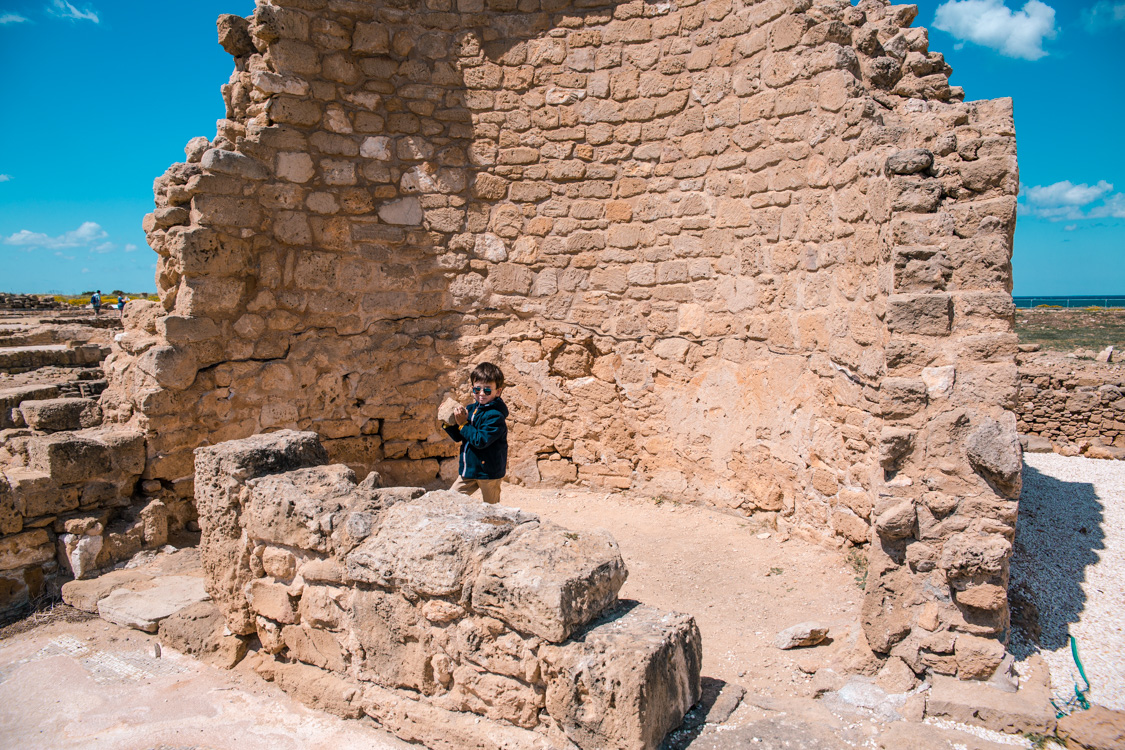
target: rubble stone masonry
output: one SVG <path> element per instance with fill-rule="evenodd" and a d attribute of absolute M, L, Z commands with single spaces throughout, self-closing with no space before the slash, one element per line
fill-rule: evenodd
<path fill-rule="evenodd" d="M 1010 260 L 1018 185 L 1012 103 L 1006 99 L 966 103 L 923 28 L 911 28 L 916 6 L 812 0 L 629 2 L 546 0 L 281 0 L 260 3 L 250 19 L 222 16 L 219 39 L 235 61 L 215 139 L 198 138 L 155 184 L 156 210 L 144 219 L 150 245 L 158 254 L 158 303 L 131 302 L 108 371 L 105 413 L 146 430 L 146 477 L 190 498 L 193 448 L 284 428 L 316 431 L 333 462 L 379 471 L 387 484 L 425 485 L 453 478 L 455 449 L 433 419 L 437 405 L 482 360 L 498 361 L 510 380 L 510 481 L 596 486 L 700 500 L 746 514 L 767 513 L 798 534 L 871 545 L 863 625 L 875 652 L 900 654 L 914 669 L 953 673 L 1008 633 L 1006 589 L 1022 467 L 1013 411 L 1017 389 Z"/>
<path fill-rule="evenodd" d="M 1059 450 L 1072 454 L 1083 453 L 1091 457 L 1104 458 L 1125 458 L 1125 380 L 1125 373 L 1116 365 L 1021 353 L 1019 365 L 1021 382 L 1019 394 L 1018 426 L 1021 433 L 1046 439 Z"/>

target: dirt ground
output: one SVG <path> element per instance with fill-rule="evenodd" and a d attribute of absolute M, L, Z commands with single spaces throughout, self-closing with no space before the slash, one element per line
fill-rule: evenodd
<path fill-rule="evenodd" d="M 750 526 L 748 519 L 702 507 L 650 500 L 621 493 L 595 493 L 565 490 L 535 490 L 505 486 L 502 503 L 533 511 L 561 525 L 578 530 L 605 528 L 618 541 L 630 575 L 619 596 L 662 608 L 692 614 L 700 627 L 704 646 L 703 673 L 708 676 L 742 685 L 751 693 L 776 694 L 781 686 L 795 695 L 811 693 L 811 678 L 797 667 L 798 658 L 824 663 L 843 647 L 849 627 L 858 622 L 863 592 L 845 554 L 797 540 L 781 541 L 777 532 Z M 829 626 L 832 643 L 813 649 L 778 651 L 771 643 L 779 630 L 812 619 Z"/>

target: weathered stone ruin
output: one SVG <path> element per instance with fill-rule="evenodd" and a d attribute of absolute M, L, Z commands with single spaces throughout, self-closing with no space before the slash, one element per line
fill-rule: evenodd
<path fill-rule="evenodd" d="M 1035 452 L 1058 452 L 1068 455 L 1085 455 L 1092 458 L 1125 459 L 1125 376 L 1118 366 L 1099 362 L 1085 362 L 1043 354 L 1026 353 L 1019 355 L 1020 386 L 1018 400 L 1018 428 L 1026 449 Z"/>
<path fill-rule="evenodd" d="M 288 428 L 316 432 L 330 460 L 363 476 L 375 469 L 387 485 L 434 486 L 453 479 L 455 446 L 439 431 L 433 412 L 478 361 L 495 360 L 509 376 L 511 481 L 617 488 L 714 504 L 810 538 L 867 547 L 869 564 L 862 624 L 871 650 L 901 657 L 913 670 L 984 679 L 1000 664 L 1008 630 L 1007 584 L 1022 466 L 1013 410 L 1017 391 L 1010 260 L 1018 184 L 1011 100 L 966 102 L 909 6 L 812 0 L 633 2 L 505 0 L 261 1 L 250 19 L 222 16 L 218 35 L 235 64 L 215 139 L 198 138 L 155 185 L 156 210 L 144 220 L 149 243 L 158 254 L 158 303 L 130 301 L 106 368 L 110 386 L 99 402 L 105 421 L 144 433 L 141 485 L 164 503 L 175 526 L 193 522 L 194 448 Z"/>
<path fill-rule="evenodd" d="M 0 310 L 34 310 L 57 309 L 62 307 L 62 303 L 58 302 L 52 297 L 37 295 L 13 294 L 0 292 Z"/>
<path fill-rule="evenodd" d="M 360 482 L 347 466 L 331 464 L 315 433 L 284 431 L 198 449 L 196 490 L 203 534 L 201 549 L 208 590 L 234 634 L 256 634 L 262 644 L 257 670 L 316 704 L 347 716 L 369 715 L 391 730 L 432 747 L 655 748 L 700 697 L 701 636 L 692 618 L 616 599 L 627 572 L 615 541 L 605 532 L 574 533 L 518 509 L 487 505 L 454 492 L 379 487 L 375 473 Z"/>

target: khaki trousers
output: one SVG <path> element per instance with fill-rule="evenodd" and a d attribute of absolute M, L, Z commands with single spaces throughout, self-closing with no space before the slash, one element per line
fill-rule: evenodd
<path fill-rule="evenodd" d="M 451 487 L 452 491 L 471 496 L 476 490 L 480 489 L 483 501 L 489 504 L 495 504 L 499 502 L 501 493 L 501 479 L 466 479 L 459 476 Z"/>

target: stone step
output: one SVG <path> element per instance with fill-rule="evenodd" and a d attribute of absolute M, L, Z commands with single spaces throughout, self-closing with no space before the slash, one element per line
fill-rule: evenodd
<path fill-rule="evenodd" d="M 30 371 L 49 366 L 66 367 L 83 367 L 101 362 L 109 353 L 109 348 L 93 344 L 86 344 L 74 347 L 63 344 L 0 348 L 0 372 L 17 373 Z"/>

